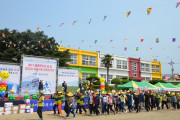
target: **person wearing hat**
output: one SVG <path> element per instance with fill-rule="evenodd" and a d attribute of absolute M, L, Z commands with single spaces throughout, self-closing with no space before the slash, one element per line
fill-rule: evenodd
<path fill-rule="evenodd" d="M 69 117 L 70 111 L 72 113 L 74 118 L 75 118 L 76 115 L 75 110 L 75 106 L 74 101 L 75 101 L 73 97 L 73 94 L 72 93 L 68 93 L 69 98 L 68 96 L 67 100 L 68 110 L 67 114 L 65 118 L 67 119 Z"/>
<path fill-rule="evenodd" d="M 95 94 L 94 100 L 95 104 L 95 108 L 94 106 L 95 110 L 95 114 L 98 116 L 100 112 L 99 111 L 98 109 L 100 104 L 99 93 L 98 92 L 96 93 Z"/>
<path fill-rule="evenodd" d="M 82 113 L 82 109 L 83 109 L 85 113 L 87 112 L 85 108 L 85 100 L 83 95 L 82 94 L 81 92 L 80 95 L 80 102 L 79 100 L 80 106 L 80 115 Z"/>
<path fill-rule="evenodd" d="M 108 95 L 108 104 L 107 113 L 109 116 L 109 109 L 111 112 L 112 110 L 115 116 L 115 112 L 112 108 L 113 104 L 113 98 L 110 92 Z"/>
<path fill-rule="evenodd" d="M 174 110 L 176 110 L 177 100 L 177 98 L 174 92 L 172 92 L 171 97 L 171 101 L 173 105 Z"/>
<path fill-rule="evenodd" d="M 159 103 L 160 105 L 161 97 L 158 92 L 157 92 L 155 96 L 155 101 L 157 109 L 158 110 L 160 110 Z"/>
<path fill-rule="evenodd" d="M 142 92 L 137 96 L 139 97 L 140 105 L 140 110 L 142 111 L 144 107 L 144 94 Z"/>
<path fill-rule="evenodd" d="M 135 109 L 137 113 L 140 112 L 139 105 L 140 102 L 139 101 L 138 93 L 135 93 L 134 103 L 135 105 Z"/>
<path fill-rule="evenodd" d="M 77 105 L 76 112 L 77 114 L 78 110 L 79 108 L 79 113 L 81 113 L 80 110 L 80 93 L 78 92 L 76 92 L 75 95 Z"/>
<path fill-rule="evenodd" d="M 39 116 L 39 120 L 43 120 L 42 113 L 42 109 L 44 105 L 44 98 L 45 100 L 43 93 L 43 91 L 41 91 L 39 92 L 40 96 L 37 102 L 38 104 L 38 108 L 37 113 Z"/>
<path fill-rule="evenodd" d="M 164 104 L 165 104 L 167 109 L 169 109 L 167 103 L 167 96 L 164 92 L 162 95 L 162 107 L 161 105 L 162 109 L 164 108 Z"/>
<path fill-rule="evenodd" d="M 56 114 L 56 106 L 58 109 L 58 94 L 56 93 L 54 93 L 55 97 L 55 103 L 53 107 L 54 114 Z M 59 110 L 58 113 L 59 115 Z"/>
<path fill-rule="evenodd" d="M 95 98 L 94 93 L 93 91 L 90 92 L 89 90 L 88 95 L 89 93 L 89 98 L 88 103 L 89 101 L 89 106 L 90 114 L 89 115 L 91 116 L 94 109 L 94 96 Z"/>
<path fill-rule="evenodd" d="M 150 96 L 147 91 L 146 93 L 145 91 L 145 96 L 144 94 L 145 98 L 145 108 L 147 112 L 150 110 Z"/>
<path fill-rule="evenodd" d="M 127 103 L 129 111 L 130 113 L 132 110 L 132 101 L 133 97 L 130 93 L 130 91 L 127 91 L 127 96 L 126 94 L 127 98 Z"/>
<path fill-rule="evenodd" d="M 63 97 L 62 92 L 58 92 L 58 103 L 57 101 L 58 105 L 58 110 L 60 117 L 62 114 L 62 112 L 61 107 L 63 103 L 63 99 L 64 101 Z"/>
<path fill-rule="evenodd" d="M 122 92 L 120 97 L 121 101 L 121 105 L 122 113 L 127 113 L 126 108 L 125 110 L 125 106 L 127 99 L 126 95 L 124 95 L 124 92 Z"/>
<path fill-rule="evenodd" d="M 106 95 L 106 92 L 103 92 L 102 95 L 102 113 L 100 114 L 104 114 L 104 112 L 107 112 L 107 108 L 106 108 L 108 101 L 108 99 Z"/>

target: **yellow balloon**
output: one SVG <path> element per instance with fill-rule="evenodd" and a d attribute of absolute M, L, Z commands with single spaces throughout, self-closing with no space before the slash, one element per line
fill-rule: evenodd
<path fill-rule="evenodd" d="M 105 78 L 100 78 L 100 82 L 103 83 L 105 82 Z"/>
<path fill-rule="evenodd" d="M 3 79 L 7 79 L 9 76 L 9 72 L 7 71 L 1 71 L 0 77 Z"/>

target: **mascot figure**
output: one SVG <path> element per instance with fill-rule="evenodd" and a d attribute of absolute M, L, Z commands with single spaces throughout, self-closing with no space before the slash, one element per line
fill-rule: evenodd
<path fill-rule="evenodd" d="M 7 80 L 9 77 L 9 72 L 7 71 L 1 71 L 0 75 L 1 79 L 0 84 L 0 97 L 4 97 L 5 93 L 6 93 L 7 85 Z"/>

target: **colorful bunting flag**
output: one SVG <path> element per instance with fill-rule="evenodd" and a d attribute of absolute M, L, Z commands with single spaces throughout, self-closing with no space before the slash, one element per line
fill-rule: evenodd
<path fill-rule="evenodd" d="M 72 25 L 75 25 L 76 21 L 73 21 Z"/>
<path fill-rule="evenodd" d="M 95 40 L 95 44 L 96 44 L 98 40 Z"/>
<path fill-rule="evenodd" d="M 179 1 L 176 5 L 176 9 L 180 4 L 180 3 Z"/>
<path fill-rule="evenodd" d="M 124 39 L 125 43 L 127 40 L 128 39 Z"/>
<path fill-rule="evenodd" d="M 89 25 L 91 23 L 92 19 L 91 17 L 89 20 Z"/>
<path fill-rule="evenodd" d="M 5 33 L 2 33 L 2 37 L 5 37 Z"/>
<path fill-rule="evenodd" d="M 140 50 L 138 49 L 140 48 L 136 47 L 136 51 Z"/>
<path fill-rule="evenodd" d="M 145 39 L 141 39 L 141 42 L 145 41 L 143 40 Z"/>
<path fill-rule="evenodd" d="M 37 27 L 36 30 L 39 30 L 39 27 Z"/>
<path fill-rule="evenodd" d="M 64 25 L 64 23 L 61 23 L 60 27 Z"/>
<path fill-rule="evenodd" d="M 159 43 L 159 38 L 156 38 L 156 43 Z"/>
<path fill-rule="evenodd" d="M 114 48 L 113 46 L 112 48 Z"/>
<path fill-rule="evenodd" d="M 110 40 L 111 43 L 113 40 Z"/>
<path fill-rule="evenodd" d="M 44 45 L 42 45 L 42 48 L 44 48 Z"/>
<path fill-rule="evenodd" d="M 104 22 L 107 18 L 107 16 L 104 16 L 103 20 Z"/>
<path fill-rule="evenodd" d="M 150 15 L 152 8 L 147 8 L 147 15 Z"/>
<path fill-rule="evenodd" d="M 176 42 L 176 38 L 174 38 L 173 37 L 172 42 Z"/>
<path fill-rule="evenodd" d="M 128 11 L 126 17 L 128 18 L 131 13 L 131 11 Z"/>
<path fill-rule="evenodd" d="M 127 47 L 124 47 L 124 51 L 128 50 L 127 49 Z"/>
<path fill-rule="evenodd" d="M 152 50 L 152 47 L 149 49 Z"/>

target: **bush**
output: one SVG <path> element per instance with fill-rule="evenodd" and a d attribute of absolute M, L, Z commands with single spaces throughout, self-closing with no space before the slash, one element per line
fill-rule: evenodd
<path fill-rule="evenodd" d="M 111 84 L 117 84 L 115 85 L 120 84 L 121 84 L 121 83 L 120 79 L 116 78 L 114 78 L 111 82 Z"/>
<path fill-rule="evenodd" d="M 131 76 L 129 79 L 130 81 L 134 80 Z"/>
<path fill-rule="evenodd" d="M 128 77 L 123 77 L 120 79 L 124 80 L 128 80 Z"/>
<path fill-rule="evenodd" d="M 121 80 L 122 84 L 128 83 L 130 81 L 128 80 L 122 80 L 122 82 Z"/>
<path fill-rule="evenodd" d="M 100 89 L 100 85 L 93 85 L 93 88 L 96 89 Z"/>
<path fill-rule="evenodd" d="M 95 81 L 97 82 L 93 82 L 94 85 L 100 85 L 100 80 Z"/>
<path fill-rule="evenodd" d="M 150 80 L 149 83 L 153 84 L 153 85 L 159 82 L 162 83 L 167 83 L 163 80 Z"/>
<path fill-rule="evenodd" d="M 113 86 L 109 86 L 109 90 L 111 91 L 115 89 Z"/>
<path fill-rule="evenodd" d="M 89 83 L 87 82 L 83 82 L 83 85 L 87 85 Z"/>

